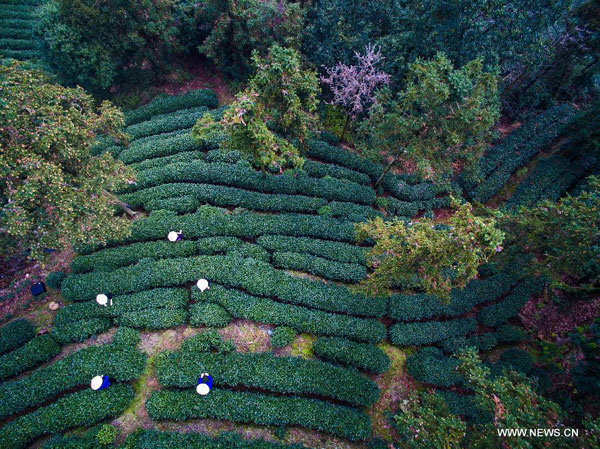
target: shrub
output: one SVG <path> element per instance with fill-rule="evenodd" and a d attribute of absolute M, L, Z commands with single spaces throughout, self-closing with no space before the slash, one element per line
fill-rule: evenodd
<path fill-rule="evenodd" d="M 196 160 L 205 159 L 206 154 L 199 150 L 194 150 L 190 151 L 185 151 L 167 156 L 160 156 L 155 158 L 142 160 L 142 161 L 129 164 L 129 167 L 138 172 L 149 169 L 167 165 L 178 162 L 189 162 Z"/>
<path fill-rule="evenodd" d="M 452 290 L 450 302 L 446 303 L 436 296 L 423 294 L 402 294 L 392 295 L 389 300 L 389 317 L 401 321 L 413 321 L 425 319 L 460 316 L 469 311 L 477 305 L 493 301 L 499 298 L 508 291 L 517 281 L 517 277 L 509 273 L 501 273 L 484 280 L 472 279 L 463 290 L 459 289 Z"/>
<path fill-rule="evenodd" d="M 127 326 L 140 329 L 166 329 L 184 324 L 188 316 L 187 310 L 183 309 L 178 309 L 163 308 L 159 309 L 148 309 L 140 311 L 130 312 L 126 312 L 115 318 L 115 323 L 121 326 Z"/>
<path fill-rule="evenodd" d="M 524 340 L 526 337 L 525 331 L 522 328 L 507 324 L 499 326 L 496 330 L 498 336 L 499 342 L 518 342 Z"/>
<path fill-rule="evenodd" d="M 270 353 L 224 353 L 218 354 L 184 351 L 160 353 L 156 361 L 157 376 L 161 385 L 167 387 L 192 388 L 197 384 L 199 373 L 209 372 L 216 386 L 236 387 L 240 386 L 288 394 L 311 395 L 339 400 L 355 406 L 369 406 L 379 398 L 379 389 L 374 382 L 356 372 L 315 360 L 308 360 L 296 357 L 277 357 Z"/>
<path fill-rule="evenodd" d="M 543 280 L 539 279 L 528 280 L 520 284 L 507 296 L 499 302 L 480 309 L 477 315 L 477 321 L 486 326 L 492 327 L 496 327 L 504 323 L 512 317 L 517 315 L 520 310 L 533 295 L 541 291 L 544 283 Z"/>
<path fill-rule="evenodd" d="M 450 338 L 439 343 L 441 347 L 445 352 L 452 353 L 456 353 L 460 350 L 469 347 L 473 347 L 480 351 L 489 351 L 499 343 L 497 332 L 486 332 L 477 335 L 473 335 L 469 337 L 462 337 L 464 336 Z"/>
<path fill-rule="evenodd" d="M 232 256 L 236 257 L 247 258 L 251 258 L 268 263 L 270 260 L 270 255 L 265 249 L 258 245 L 249 243 L 244 243 L 244 244 L 233 249 L 228 253 Z"/>
<path fill-rule="evenodd" d="M 287 346 L 294 340 L 297 334 L 296 330 L 286 326 L 279 326 L 274 329 L 271 338 L 271 345 L 274 347 L 279 348 Z"/>
<path fill-rule="evenodd" d="M 289 326 L 299 331 L 317 334 L 351 338 L 355 340 L 373 343 L 377 343 L 385 338 L 386 332 L 385 326 L 377 320 L 359 318 L 338 314 L 333 314 L 298 306 L 280 303 L 263 298 L 255 297 L 238 291 L 226 289 L 213 284 L 209 291 L 200 294 L 198 290 L 193 291 L 193 299 L 200 301 L 209 301 L 218 303 L 222 306 L 234 317 L 272 324 Z"/>
<path fill-rule="evenodd" d="M 67 276 L 64 272 L 57 271 L 55 272 L 49 273 L 46 277 L 46 285 L 51 288 L 54 289 L 59 290 L 61 287 L 62 283 Z"/>
<path fill-rule="evenodd" d="M 292 252 L 275 252 L 273 255 L 273 265 L 276 267 L 291 270 L 305 271 L 311 274 L 319 276 L 328 279 L 349 282 L 358 282 L 366 276 L 366 269 L 363 265 L 342 263 L 328 260 L 320 257 Z"/>
<path fill-rule="evenodd" d="M 230 341 L 225 341 L 216 330 L 208 330 L 193 336 L 183 341 L 179 352 L 192 354 L 197 353 L 205 353 L 214 350 L 218 353 L 226 353 L 235 351 L 235 345 Z"/>
<path fill-rule="evenodd" d="M 0 404 L 0 418 L 4 418 L 31 407 L 45 403 L 61 393 L 80 385 L 87 385 L 94 376 L 104 374 L 117 381 L 129 381 L 140 376 L 145 366 L 145 356 L 132 348 L 119 347 L 111 345 L 89 347 L 76 352 L 47 366 L 38 369 L 26 377 L 0 384 L 0 396 L 4 399 Z"/>
<path fill-rule="evenodd" d="M 126 133 L 130 135 L 133 140 L 141 138 L 183 129 L 188 129 L 192 128 L 198 118 L 199 118 L 205 113 L 209 111 L 207 107 L 202 106 L 191 108 L 178 111 L 171 113 L 155 116 L 150 120 L 132 125 L 125 128 Z"/>
<path fill-rule="evenodd" d="M 194 391 L 177 392 L 169 391 L 154 391 L 146 403 L 146 408 L 151 418 L 155 420 L 165 419 L 179 421 L 190 419 L 212 418 L 263 425 L 288 426 L 298 426 L 316 430 L 355 441 L 365 440 L 371 433 L 371 420 L 365 413 L 354 408 L 332 404 L 318 400 L 294 397 L 276 396 L 245 392 L 236 392 L 214 389 L 205 397 L 201 397 Z"/>
<path fill-rule="evenodd" d="M 265 235 L 259 237 L 255 242 L 270 251 L 305 253 L 340 262 L 365 265 L 365 260 L 364 249 L 360 247 L 343 243 L 299 237 L 293 237 L 277 235 Z"/>
<path fill-rule="evenodd" d="M 252 210 L 275 212 L 285 212 L 308 213 L 314 212 L 327 203 L 325 199 L 299 195 L 289 195 L 267 194 L 224 186 L 205 184 L 166 184 L 160 186 L 144 189 L 132 194 L 123 195 L 121 199 L 134 207 L 141 206 L 148 210 L 157 210 L 161 209 L 172 210 L 181 213 L 194 211 L 202 204 L 206 203 L 221 207 L 241 207 Z M 178 204 L 178 200 L 183 193 L 187 202 L 183 206 Z"/>
<path fill-rule="evenodd" d="M 183 240 L 178 242 L 167 242 L 165 233 L 165 241 L 135 243 L 126 247 L 108 248 L 89 255 L 84 255 L 76 257 L 71 263 L 71 268 L 74 273 L 81 273 L 93 271 L 110 271 L 120 267 L 130 265 L 138 261 L 143 258 L 151 258 L 155 259 L 194 256 L 197 252 L 197 246 L 196 242 Z"/>
<path fill-rule="evenodd" d="M 430 347 L 420 349 L 420 350 L 407 358 L 406 367 L 409 374 L 417 381 L 442 387 L 447 387 L 463 383 L 463 376 L 459 373 L 457 369 L 460 364 L 459 360 L 453 357 L 445 357 L 440 349 Z"/>
<path fill-rule="evenodd" d="M 224 308 L 217 304 L 211 303 L 198 303 L 200 304 L 195 304 L 190 307 L 190 324 L 195 327 L 205 326 L 212 327 L 226 327 L 231 321 L 232 317 Z"/>
<path fill-rule="evenodd" d="M 131 226 L 132 232 L 128 238 L 117 241 L 109 242 L 113 245 L 141 241 L 164 239 L 167 234 L 174 229 L 182 230 L 187 239 L 223 236 L 238 237 L 249 239 L 272 234 L 301 237 L 310 237 L 350 243 L 354 243 L 354 225 L 340 220 L 324 217 L 289 214 L 266 215 L 249 212 L 235 215 L 226 214 L 222 211 L 212 207 L 201 207 L 195 214 L 179 216 L 172 212 L 160 211 L 152 213 L 149 217 L 134 221 Z M 100 246 L 78 246 L 77 251 L 81 254 L 89 254 Z"/>
<path fill-rule="evenodd" d="M 245 439 L 234 433 L 223 433 L 216 437 L 210 437 L 206 435 L 198 433 L 165 432 L 154 430 L 145 430 L 139 429 L 128 437 L 124 445 L 124 449 L 179 449 L 183 448 L 194 449 L 306 449 L 299 444 L 294 444 L 290 445 L 266 441 L 261 439 Z"/>
<path fill-rule="evenodd" d="M 131 143 L 129 147 L 123 150 L 118 158 L 126 164 L 141 163 L 168 156 L 174 156 L 183 153 L 201 150 L 202 146 L 197 143 L 186 129 L 185 133 L 170 135 L 155 135 L 145 139 L 140 139 Z M 162 168 L 166 164 L 159 164 L 158 167 Z M 151 168 L 146 168 L 143 170 L 148 170 Z"/>
<path fill-rule="evenodd" d="M 532 370 L 534 362 L 533 358 L 530 353 L 522 349 L 514 347 L 516 348 L 510 348 L 503 352 L 498 360 L 493 366 L 493 371 L 498 374 L 501 374 L 503 369 L 507 369 L 517 371 L 526 374 Z"/>
<path fill-rule="evenodd" d="M 64 344 L 75 342 L 81 342 L 94 335 L 96 335 L 106 331 L 111 327 L 111 321 L 107 318 L 92 318 L 90 319 L 53 325 L 51 332 L 52 337 L 56 339 L 59 343 Z"/>
<path fill-rule="evenodd" d="M 32 324 L 27 319 L 17 319 L 1 327 L 0 328 L 0 354 L 17 348 L 32 339 L 35 335 L 35 330 Z"/>
<path fill-rule="evenodd" d="M 225 185 L 265 193 L 274 193 L 313 196 L 330 200 L 345 201 L 369 205 L 375 200 L 375 192 L 370 187 L 343 180 L 329 177 L 321 178 L 313 178 L 298 172 L 295 177 L 288 174 L 276 175 L 263 173 L 255 170 L 243 162 L 232 164 L 218 162 L 210 163 L 201 160 L 197 160 L 189 163 L 176 163 L 161 167 L 146 170 L 138 174 L 136 185 L 129 188 L 138 190 L 163 184 L 189 182 Z"/>
<path fill-rule="evenodd" d="M 61 350 L 60 346 L 50 335 L 46 334 L 33 339 L 24 345 L 6 354 L 0 356 L 0 380 L 2 380 L 16 375 L 49 360 L 58 354 Z"/>
<path fill-rule="evenodd" d="M 172 96 L 168 95 L 160 95 L 145 105 L 125 114 L 126 124 L 129 125 L 148 120 L 157 115 L 173 112 L 180 110 L 203 106 L 214 108 L 218 107 L 218 98 L 214 91 L 206 89 L 193 90 L 181 95 Z"/>
<path fill-rule="evenodd" d="M 360 184 L 369 186 L 371 184 L 371 180 L 368 175 L 355 170 L 350 169 L 334 164 L 329 164 L 311 160 L 305 160 L 302 168 L 308 176 L 316 178 L 322 178 L 328 176 L 357 183 Z"/>
<path fill-rule="evenodd" d="M 371 344 L 357 343 L 345 339 L 332 337 L 320 337 L 313 343 L 313 352 L 319 357 L 337 363 L 341 363 L 371 372 L 377 374 L 381 374 L 387 371 L 390 365 L 390 360 L 383 350 Z"/>
<path fill-rule="evenodd" d="M 383 171 L 383 167 L 379 164 L 372 162 L 353 153 L 341 147 L 331 145 L 326 142 L 312 139 L 308 141 L 307 155 L 320 160 L 338 165 L 367 174 L 373 181 L 377 181 Z"/>
<path fill-rule="evenodd" d="M 139 343 L 141 339 L 139 331 L 133 329 L 125 326 L 120 326 L 117 330 L 113 336 L 112 341 L 113 346 L 120 346 L 136 348 Z"/>
<path fill-rule="evenodd" d="M 453 414 L 463 416 L 474 424 L 482 424 L 490 421 L 492 417 L 490 413 L 481 408 L 478 403 L 475 395 L 470 395 L 460 394 L 450 391 L 439 391 L 436 393 L 442 396 L 447 404 L 449 409 Z"/>
<path fill-rule="evenodd" d="M 26 447 L 29 442 L 47 433 L 58 433 L 73 427 L 88 426 L 98 423 L 107 418 L 112 418 L 117 416 L 125 410 L 135 395 L 130 385 L 114 385 L 101 391 L 84 390 L 64 397 L 54 403 L 17 418 L 0 429 L 0 446 L 17 449 Z"/>
<path fill-rule="evenodd" d="M 461 336 L 475 331 L 477 327 L 477 321 L 473 318 L 464 318 L 455 320 L 441 321 L 435 321 L 411 323 L 402 323 L 393 325 L 390 329 L 390 336 L 391 342 L 395 345 L 420 345 L 437 342 L 446 339 Z"/>
<path fill-rule="evenodd" d="M 178 285 L 197 280 L 202 277 L 227 286 L 243 288 L 252 294 L 278 298 L 283 301 L 307 306 L 332 312 L 341 312 L 349 314 L 367 316 L 382 316 L 386 308 L 386 300 L 382 297 L 371 298 L 350 292 L 344 287 L 306 279 L 297 278 L 283 271 L 274 269 L 267 263 L 253 259 L 243 259 L 231 256 L 200 256 L 189 258 L 165 259 L 118 269 L 111 272 L 95 272 L 71 276 L 63 284 L 62 294 L 65 299 L 81 301 L 95 298 L 98 291 L 109 292 L 116 295 L 148 289 Z"/>

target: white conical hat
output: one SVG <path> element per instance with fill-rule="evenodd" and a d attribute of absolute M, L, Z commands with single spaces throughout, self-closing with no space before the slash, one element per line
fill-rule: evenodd
<path fill-rule="evenodd" d="M 95 376 L 91 381 L 91 386 L 92 390 L 99 390 L 102 385 L 103 381 L 103 377 L 101 376 Z"/>
<path fill-rule="evenodd" d="M 106 305 L 108 301 L 108 296 L 104 294 L 98 294 L 96 297 L 96 302 L 100 305 Z"/>
<path fill-rule="evenodd" d="M 176 231 L 172 231 L 168 233 L 168 240 L 172 242 L 178 241 L 177 240 L 179 236 L 179 235 Z"/>
<path fill-rule="evenodd" d="M 202 291 L 209 289 L 209 284 L 207 280 L 205 279 L 201 279 L 197 281 L 197 287 Z"/>
<path fill-rule="evenodd" d="M 207 395 L 210 391 L 210 387 L 205 383 L 199 383 L 196 389 L 197 393 L 203 396 Z"/>

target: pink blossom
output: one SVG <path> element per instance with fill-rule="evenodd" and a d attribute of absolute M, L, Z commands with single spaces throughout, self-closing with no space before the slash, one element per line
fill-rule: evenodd
<path fill-rule="evenodd" d="M 359 64 L 348 66 L 342 63 L 338 63 L 334 68 L 325 68 L 328 76 L 321 76 L 321 81 L 329 86 L 334 96 L 334 98 L 331 104 L 337 104 L 345 108 L 351 116 L 355 117 L 364 111 L 367 106 L 373 104 L 375 100 L 375 89 L 383 85 L 388 85 L 391 76 L 382 71 L 377 71 L 375 66 L 384 59 L 379 48 L 369 44 L 367 44 L 364 56 L 357 52 L 355 54 Z"/>

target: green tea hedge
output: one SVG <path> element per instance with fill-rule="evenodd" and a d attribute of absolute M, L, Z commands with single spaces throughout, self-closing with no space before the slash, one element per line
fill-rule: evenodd
<path fill-rule="evenodd" d="M 477 328 L 477 321 L 473 318 L 463 318 L 454 320 L 442 321 L 434 321 L 410 323 L 401 323 L 393 325 L 390 329 L 390 340 L 395 345 L 407 346 L 408 345 L 420 345 L 432 343 L 447 339 L 465 335 L 474 332 Z"/>
<path fill-rule="evenodd" d="M 504 272 L 483 280 L 475 279 L 469 282 L 464 289 L 454 289 L 451 293 L 451 299 L 447 304 L 434 295 L 418 294 L 404 294 L 392 295 L 389 300 L 389 317 L 400 321 L 412 321 L 435 318 L 460 316 L 469 311 L 477 305 L 496 300 L 508 292 L 517 281 L 519 276 Z"/>
<path fill-rule="evenodd" d="M 195 388 L 200 372 L 209 372 L 218 387 L 236 387 L 241 386 L 286 394 L 311 395 L 339 400 L 355 406 L 368 406 L 376 402 L 379 396 L 379 389 L 374 382 L 355 371 L 346 369 L 323 362 L 295 357 L 277 357 L 270 353 L 229 353 L 219 354 L 178 351 L 158 354 L 156 361 L 157 376 L 160 384 L 167 387 Z"/>
<path fill-rule="evenodd" d="M 148 309 L 140 311 L 130 312 L 126 312 L 114 319 L 115 323 L 121 326 L 127 326 L 139 329 L 167 329 L 181 325 L 186 322 L 188 315 L 188 311 L 184 309 L 178 309 L 162 308 L 160 309 Z"/>
<path fill-rule="evenodd" d="M 156 259 L 192 256 L 197 254 L 197 247 L 196 242 L 183 240 L 176 242 L 172 242 L 166 241 L 166 234 L 163 241 L 135 243 L 125 247 L 108 248 L 89 255 L 82 255 L 75 258 L 71 263 L 71 268 L 74 273 L 83 273 L 93 271 L 110 271 L 117 268 L 133 264 L 143 258 L 151 258 Z"/>
<path fill-rule="evenodd" d="M 260 439 L 253 439 L 247 440 L 234 433 L 223 433 L 217 437 L 210 437 L 206 435 L 197 433 L 164 432 L 153 430 L 145 430 L 139 429 L 128 437 L 122 449 L 180 449 L 184 448 L 189 449 L 307 449 L 299 444 L 293 444 L 291 445 L 267 441 Z"/>
<path fill-rule="evenodd" d="M 351 366 L 377 374 L 381 374 L 387 371 L 390 365 L 390 360 L 383 350 L 374 345 L 354 342 L 346 339 L 331 337 L 319 337 L 313 344 L 313 351 L 317 356 L 326 360 Z"/>
<path fill-rule="evenodd" d="M 107 318 L 90 318 L 90 319 L 58 324 L 54 324 L 51 330 L 51 334 L 59 343 L 64 344 L 75 342 L 82 342 L 93 336 L 104 332 L 111 328 L 111 320 Z"/>
<path fill-rule="evenodd" d="M 293 237 L 277 235 L 265 235 L 259 237 L 255 242 L 270 251 L 306 253 L 336 261 L 341 262 L 365 265 L 365 249 L 360 247 L 344 243 L 301 237 Z"/>
<path fill-rule="evenodd" d="M 24 345 L 10 352 L 0 356 L 0 381 L 16 375 L 49 360 L 61 352 L 61 347 L 50 335 L 46 334 L 34 338 Z"/>
<path fill-rule="evenodd" d="M 366 277 L 366 269 L 363 265 L 338 262 L 315 256 L 293 252 L 275 252 L 272 256 L 272 262 L 275 267 L 291 270 L 303 271 L 327 279 L 353 283 L 361 280 Z"/>
<path fill-rule="evenodd" d="M 229 290 L 217 285 L 212 285 L 210 289 L 202 293 L 198 290 L 193 291 L 192 298 L 198 301 L 206 301 L 218 303 L 222 306 L 234 317 L 256 321 L 269 324 L 289 326 L 299 331 L 322 335 L 345 337 L 360 341 L 374 343 L 382 341 L 386 335 L 386 327 L 380 322 L 373 319 L 368 319 L 338 314 L 334 314 L 293 305 L 280 303 L 264 298 L 255 297 L 239 291 Z"/>
<path fill-rule="evenodd" d="M 211 303 L 200 303 L 194 304 L 190 307 L 190 324 L 194 327 L 206 326 L 211 327 L 225 327 L 231 322 L 232 318 L 231 316 L 224 308 L 217 304 Z"/>
<path fill-rule="evenodd" d="M 355 235 L 354 224 L 332 218 L 292 214 L 286 214 L 268 215 L 248 212 L 232 215 L 213 207 L 202 207 L 194 214 L 179 216 L 173 212 L 159 211 L 151 213 L 149 217 L 137 220 L 132 223 L 130 236 L 122 241 L 108 243 L 111 245 L 163 239 L 171 230 L 183 230 L 186 239 L 226 236 L 250 239 L 265 235 L 275 234 L 289 236 L 317 238 L 350 243 L 355 243 Z M 99 246 L 79 246 L 76 251 L 81 254 L 88 254 L 99 248 Z"/>
<path fill-rule="evenodd" d="M 322 207 L 328 203 L 325 199 L 301 195 L 272 194 L 250 191 L 232 187 L 207 184 L 180 184 L 174 183 L 144 189 L 134 193 L 122 195 L 121 199 L 134 208 L 143 207 L 149 211 L 162 209 L 173 210 L 180 213 L 195 211 L 200 205 L 206 203 L 221 207 L 241 207 L 252 210 L 275 212 L 315 213 Z M 169 203 L 176 198 L 184 195 L 195 200 L 186 207 L 173 209 Z"/>
<path fill-rule="evenodd" d="M 496 327 L 504 323 L 511 318 L 517 315 L 520 310 L 534 294 L 540 293 L 545 282 L 539 278 L 537 279 L 530 279 L 517 286 L 510 294 L 497 303 L 485 307 L 479 310 L 477 317 L 477 321 L 486 326 L 492 327 Z"/>
<path fill-rule="evenodd" d="M 272 332 L 270 340 L 273 347 L 280 348 L 287 346 L 294 340 L 297 335 L 297 331 L 295 329 L 285 326 L 277 326 Z"/>
<path fill-rule="evenodd" d="M 68 277 L 63 283 L 62 294 L 65 299 L 82 301 L 95 298 L 98 293 L 109 292 L 116 295 L 161 287 L 177 286 L 202 278 L 230 287 L 243 288 L 252 294 L 277 298 L 285 302 L 303 305 L 332 312 L 341 312 L 355 315 L 370 316 L 382 316 L 386 307 L 386 299 L 382 297 L 369 298 L 361 294 L 353 293 L 344 287 L 311 280 L 297 278 L 283 271 L 274 269 L 267 263 L 253 259 L 243 259 L 233 256 L 200 256 L 189 258 L 163 259 L 118 269 L 111 272 L 87 273 Z"/>
<path fill-rule="evenodd" d="M 125 132 L 130 135 L 133 140 L 145 137 L 173 131 L 183 129 L 188 129 L 194 126 L 197 120 L 210 110 L 203 106 L 191 108 L 177 111 L 172 113 L 159 115 L 154 117 L 150 120 L 125 127 Z"/>
<path fill-rule="evenodd" d="M 200 106 L 205 106 L 210 108 L 214 108 L 218 107 L 218 99 L 214 91 L 207 89 L 197 89 L 178 96 L 160 95 L 145 105 L 125 114 L 126 122 L 126 126 L 148 120 L 157 115 Z"/>
<path fill-rule="evenodd" d="M 383 171 L 383 167 L 381 165 L 360 157 L 340 147 L 331 145 L 323 141 L 313 140 L 308 140 L 307 155 L 314 158 L 364 173 L 370 177 L 372 181 L 376 181 L 381 175 Z"/>
<path fill-rule="evenodd" d="M 359 184 L 368 185 L 372 184 L 369 176 L 363 173 L 334 164 L 328 164 L 311 160 L 305 160 L 302 168 L 310 177 L 321 178 L 328 176 L 335 178 L 348 180 Z"/>
<path fill-rule="evenodd" d="M 248 392 L 235 392 L 213 388 L 210 394 L 204 397 L 199 396 L 195 391 L 154 391 L 146 403 L 146 409 L 153 420 L 170 420 L 181 421 L 192 419 L 212 418 L 263 425 L 288 426 L 298 426 L 327 433 L 353 441 L 367 440 L 371 433 L 371 422 L 369 416 L 355 408 L 331 404 L 320 400 L 292 397 L 280 397 Z"/>
<path fill-rule="evenodd" d="M 448 387 L 454 385 L 461 384 L 464 380 L 462 374 L 459 373 L 457 369 L 460 364 L 459 360 L 453 357 L 446 357 L 439 349 L 431 347 L 421 349 L 407 358 L 406 364 L 407 372 L 417 381 L 441 387 Z"/>
<path fill-rule="evenodd" d="M 17 348 L 35 337 L 35 330 L 32 324 L 27 319 L 17 319 L 1 327 L 0 328 L 0 354 Z"/>
<path fill-rule="evenodd" d="M 127 407 L 135 395 L 130 385 L 113 385 L 102 391 L 85 390 L 65 396 L 54 403 L 36 410 L 26 415 L 19 417 L 0 428 L 0 447 L 18 449 L 26 447 L 30 442 L 43 435 L 50 433 L 58 433 L 74 427 L 89 426 L 109 418 L 118 417 Z"/>
<path fill-rule="evenodd" d="M 93 377 L 100 374 L 104 374 L 117 381 L 128 381 L 139 377 L 145 366 L 145 356 L 133 348 L 110 345 L 89 347 L 78 351 L 45 367 L 38 369 L 26 377 L 0 384 L 0 395 L 3 399 L 0 403 L 0 419 L 19 412 L 33 406 L 43 404 L 61 393 L 78 386 L 88 385 Z"/>
<path fill-rule="evenodd" d="M 129 147 L 123 150 L 118 158 L 126 164 L 149 162 L 168 156 L 172 157 L 182 153 L 194 152 L 202 149 L 202 147 L 188 132 L 173 135 L 163 136 L 152 136 L 152 138 L 142 139 L 132 142 Z M 144 168 L 147 170 L 158 167 L 165 167 L 164 163 L 154 167 Z M 143 168 L 143 166 L 139 166 L 138 170 Z M 173 160 L 171 163 L 178 162 Z"/>
<path fill-rule="evenodd" d="M 137 162 L 129 164 L 129 167 L 137 172 L 178 162 L 189 162 L 196 160 L 204 159 L 206 154 L 201 151 L 195 150 L 181 152 L 167 156 L 158 157 L 151 159 L 147 159 Z"/>
<path fill-rule="evenodd" d="M 128 191 L 136 190 L 176 182 L 184 182 L 205 183 L 223 185 L 266 193 L 296 194 L 319 197 L 330 200 L 345 201 L 369 205 L 375 200 L 375 192 L 370 187 L 352 182 L 329 177 L 321 178 L 314 178 L 302 173 L 275 175 L 259 172 L 245 161 L 234 164 L 217 162 L 211 163 L 199 160 L 186 163 L 174 163 L 166 166 L 153 168 L 138 173 L 136 184 L 128 187 Z"/>

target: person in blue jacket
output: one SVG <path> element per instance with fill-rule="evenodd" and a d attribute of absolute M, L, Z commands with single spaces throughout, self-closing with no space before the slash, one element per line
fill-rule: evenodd
<path fill-rule="evenodd" d="M 213 381 L 211 377 L 208 373 L 202 373 L 198 381 L 198 384 L 196 389 L 197 393 L 203 396 L 207 395 L 210 391 L 212 389 Z"/>

